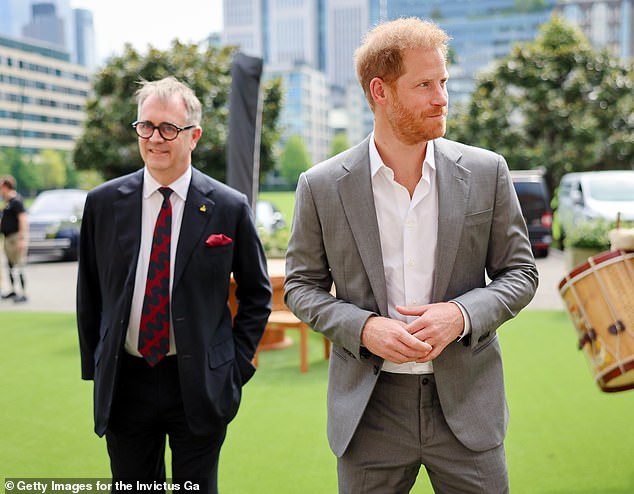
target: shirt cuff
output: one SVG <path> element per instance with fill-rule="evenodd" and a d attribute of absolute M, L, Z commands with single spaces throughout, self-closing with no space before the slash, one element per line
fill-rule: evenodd
<path fill-rule="evenodd" d="M 450 301 L 453 303 L 458 306 L 463 316 L 464 322 L 464 326 L 462 334 L 460 335 L 456 341 L 460 341 L 466 336 L 471 333 L 471 328 L 470 319 L 466 311 L 463 306 L 459 303 L 455 301 Z"/>

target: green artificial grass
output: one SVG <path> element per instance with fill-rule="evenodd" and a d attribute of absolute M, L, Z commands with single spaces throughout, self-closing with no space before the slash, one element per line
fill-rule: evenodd
<path fill-rule="evenodd" d="M 576 336 L 565 311 L 525 311 L 504 326 L 499 333 L 504 359 L 511 420 L 506 445 L 512 493 L 517 494 L 622 494 L 634 492 L 634 429 L 633 424 L 634 390 L 610 394 L 602 393 L 595 384 L 585 356 L 576 349 Z M 70 314 L 1 313 L 0 339 L 5 350 L 0 363 L 0 388 L 2 392 L 0 432 L 0 475 L 4 477 L 109 478 L 109 468 L 105 442 L 92 433 L 92 384 L 81 380 L 74 316 Z M 297 344 L 287 349 L 260 353 L 260 370 L 245 388 L 242 407 L 231 427 L 221 456 L 220 487 L 225 494 L 314 494 L 336 493 L 336 462 L 328 447 L 326 437 L 326 389 L 327 369 L 320 335 L 310 335 L 311 366 L 308 374 L 300 374 Z M 433 492 L 423 472 L 413 494 Z"/>

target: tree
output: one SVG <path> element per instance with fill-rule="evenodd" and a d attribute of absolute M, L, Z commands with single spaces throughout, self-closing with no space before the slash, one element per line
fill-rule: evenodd
<path fill-rule="evenodd" d="M 281 154 L 279 165 L 280 173 L 287 181 L 290 185 L 296 185 L 300 174 L 306 170 L 311 166 L 311 160 L 304 143 L 302 139 L 299 135 L 292 135 L 289 138 Z"/>
<path fill-rule="evenodd" d="M 329 155 L 331 157 L 344 151 L 350 147 L 348 138 L 346 134 L 342 132 L 338 132 L 340 133 L 335 134 L 331 143 L 331 147 Z"/>
<path fill-rule="evenodd" d="M 231 59 L 235 51 L 234 47 L 217 48 L 211 47 L 204 49 L 195 44 L 183 44 L 175 40 L 168 51 L 161 51 L 151 47 L 145 56 L 140 54 L 128 43 L 121 56 L 111 58 L 105 67 L 96 74 L 94 84 L 94 97 L 87 102 L 87 113 L 83 133 L 76 146 L 73 159 L 78 169 L 97 169 L 106 179 L 125 174 L 139 168 L 141 164 L 137 146 L 137 138 L 130 125 L 136 118 L 137 110 L 134 97 L 140 79 L 153 80 L 172 75 L 190 86 L 202 103 L 203 111 L 202 123 L 203 133 L 192 158 L 196 167 L 221 180 L 226 180 L 226 147 L 228 128 Z M 263 83 L 263 112 L 260 173 L 264 174 L 274 166 L 271 148 L 277 138 L 277 124 L 281 97 L 280 80 L 276 79 Z"/>
<path fill-rule="evenodd" d="M 465 108 L 458 108 L 455 117 L 450 120 L 448 135 L 458 140 L 498 151 L 506 157 L 511 169 L 542 168 L 552 192 L 564 173 L 575 171 L 630 168 L 634 163 L 634 79 L 631 63 L 619 61 L 608 53 L 595 51 L 581 32 L 555 15 L 548 24 L 544 25 L 534 42 L 516 45 L 508 56 L 497 63 L 493 70 L 480 76 L 470 102 Z"/>
<path fill-rule="evenodd" d="M 18 190 L 25 196 L 33 195 L 40 187 L 40 177 L 36 172 L 35 167 L 32 162 L 32 156 L 23 152 L 21 149 L 13 147 L 8 147 L 4 148 L 0 148 L 0 176 L 9 175 L 13 176 L 16 181 Z"/>
<path fill-rule="evenodd" d="M 50 149 L 46 149 L 39 154 L 37 162 L 34 166 L 36 167 L 39 177 L 39 184 L 41 188 L 47 189 L 64 188 L 67 184 L 67 166 L 64 154 L 58 151 Z"/>

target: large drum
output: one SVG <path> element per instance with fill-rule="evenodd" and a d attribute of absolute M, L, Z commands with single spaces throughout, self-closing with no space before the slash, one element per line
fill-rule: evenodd
<path fill-rule="evenodd" d="M 578 336 L 579 348 L 583 349 L 590 362 L 596 382 L 603 391 L 610 392 L 621 391 L 634 388 L 634 252 L 618 251 L 609 251 L 590 258 L 584 263 L 576 267 L 559 284 L 560 293 L 572 318 Z"/>

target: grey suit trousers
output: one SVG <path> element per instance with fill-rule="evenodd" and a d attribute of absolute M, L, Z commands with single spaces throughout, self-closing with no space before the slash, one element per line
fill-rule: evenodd
<path fill-rule="evenodd" d="M 421 375 L 402 375 L 382 372 L 359 425 L 346 452 L 338 461 L 339 494 L 399 494 L 409 492 L 415 483 L 421 465 L 425 466 L 435 492 L 444 494 L 457 493 L 503 494 L 509 492 L 504 445 L 482 452 L 475 452 L 465 447 L 452 433 L 445 420 L 439 401 L 433 374 Z"/>

